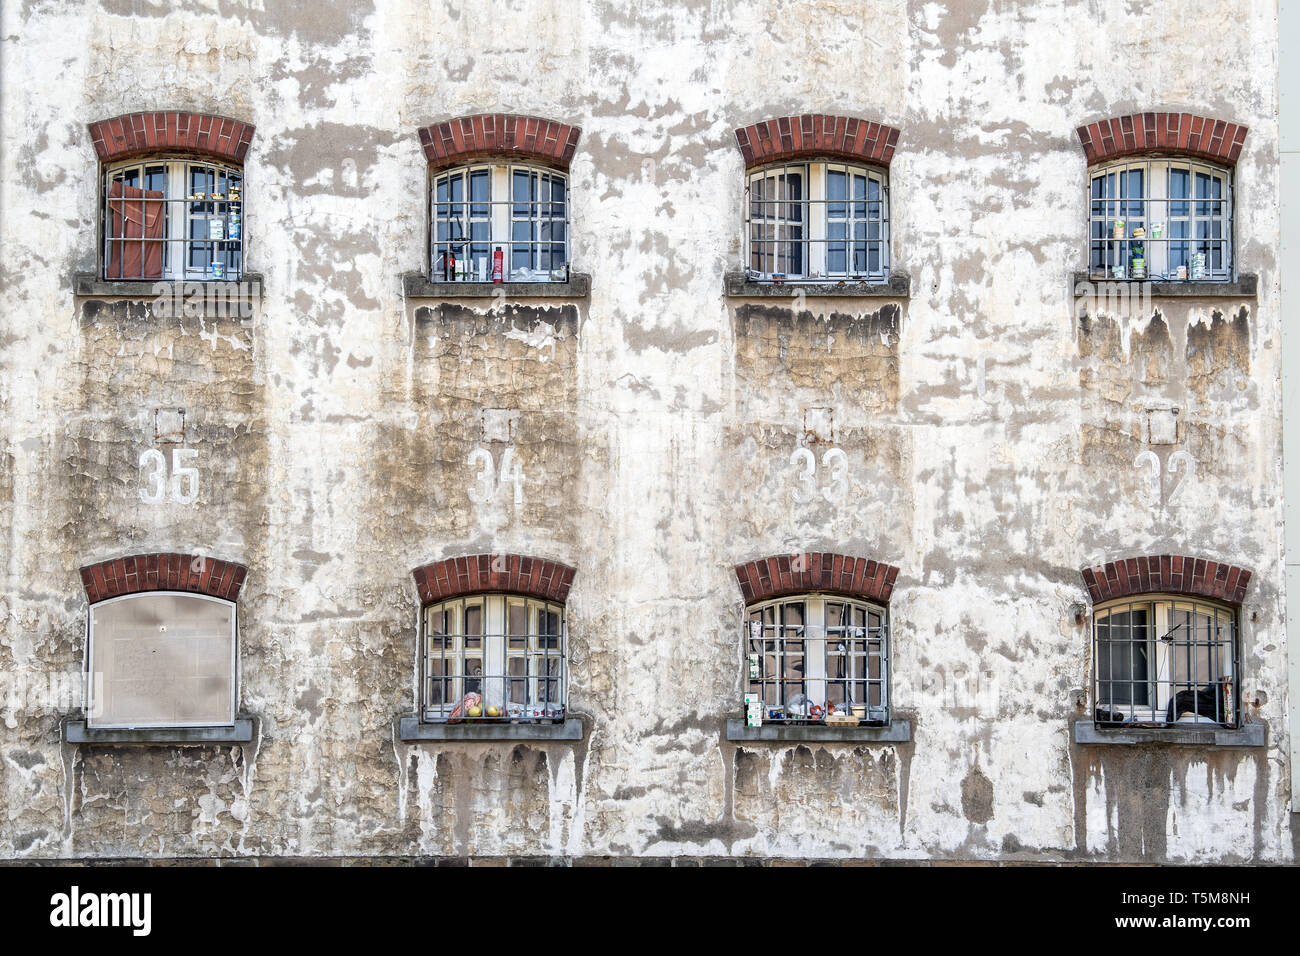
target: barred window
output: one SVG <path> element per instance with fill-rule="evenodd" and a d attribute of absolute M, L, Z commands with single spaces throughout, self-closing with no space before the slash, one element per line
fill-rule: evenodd
<path fill-rule="evenodd" d="M 1108 164 L 1092 169 L 1090 191 L 1090 274 L 1096 278 L 1175 281 L 1229 281 L 1232 277 L 1232 175 L 1227 169 L 1204 162 L 1174 159 L 1142 159 Z"/>
<path fill-rule="evenodd" d="M 565 716 L 566 672 L 566 638 L 564 608 L 557 604 L 513 594 L 480 594 L 427 605 L 423 617 L 424 674 L 423 719 L 431 722 L 557 720 Z"/>
<path fill-rule="evenodd" d="M 1098 724 L 1164 725 L 1208 722 L 1230 727 L 1237 725 L 1236 674 L 1237 621 L 1235 611 L 1227 606 L 1201 600 L 1157 597 L 1109 602 L 1094 612 L 1095 719 Z"/>
<path fill-rule="evenodd" d="M 431 278 L 435 281 L 494 281 L 494 254 L 501 251 L 502 281 L 566 281 L 569 261 L 567 175 L 548 168 L 506 164 L 485 164 L 459 167 L 434 174 L 432 183 Z"/>
<path fill-rule="evenodd" d="M 244 227 L 243 174 L 239 168 L 219 163 L 160 157 L 114 165 L 105 170 L 103 188 L 104 278 L 115 280 L 209 280 L 238 279 L 242 275 Z"/>
<path fill-rule="evenodd" d="M 885 280 L 889 271 L 889 213 L 887 173 L 882 169 L 831 162 L 813 162 L 764 167 L 749 174 L 745 194 L 747 259 L 751 277 L 760 281 Z"/>
<path fill-rule="evenodd" d="M 756 703 L 761 707 L 761 722 L 794 723 L 823 722 L 829 717 L 840 723 L 888 724 L 889 720 L 888 613 L 882 606 L 834 595 L 811 594 L 753 604 L 747 610 L 743 642 L 746 649 L 747 687 L 746 710 Z"/>

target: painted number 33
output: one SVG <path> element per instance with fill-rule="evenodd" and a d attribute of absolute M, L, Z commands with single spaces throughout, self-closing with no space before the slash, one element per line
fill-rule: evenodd
<path fill-rule="evenodd" d="M 847 498 L 849 483 L 847 470 L 848 462 L 846 453 L 841 448 L 831 448 L 822 455 L 821 464 L 829 473 L 829 484 L 820 491 L 827 502 L 842 502 Z M 799 467 L 796 477 L 797 487 L 791 492 L 795 503 L 807 503 L 813 500 L 817 492 L 816 469 L 817 462 L 814 454 L 809 448 L 799 448 L 791 456 L 790 463 Z"/>

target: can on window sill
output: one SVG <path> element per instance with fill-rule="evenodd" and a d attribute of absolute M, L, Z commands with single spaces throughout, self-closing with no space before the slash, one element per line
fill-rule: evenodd
<path fill-rule="evenodd" d="M 215 261 L 211 263 L 210 270 L 211 279 L 225 279 L 225 264 L 220 262 Z"/>

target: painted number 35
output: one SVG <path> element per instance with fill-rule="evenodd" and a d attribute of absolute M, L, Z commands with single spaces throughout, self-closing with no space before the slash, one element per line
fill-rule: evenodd
<path fill-rule="evenodd" d="M 196 500 L 199 488 L 199 474 L 197 469 L 185 463 L 199 456 L 196 449 L 180 448 L 173 449 L 171 455 L 171 473 L 168 477 L 167 460 L 159 449 L 150 448 L 141 453 L 139 462 L 142 484 L 139 492 L 141 500 L 148 504 L 158 504 L 168 499 L 181 504 L 189 504 Z"/>

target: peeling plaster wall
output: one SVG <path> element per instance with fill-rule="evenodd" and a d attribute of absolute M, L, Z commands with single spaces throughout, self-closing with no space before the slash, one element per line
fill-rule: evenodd
<path fill-rule="evenodd" d="M 0 398 L 0 672 L 12 685 L 81 667 L 87 611 L 78 566 L 139 550 L 201 551 L 250 566 L 241 601 L 241 709 L 260 718 L 259 738 L 249 748 L 61 748 L 58 707 L 0 699 L 0 856 L 536 854 L 714 854 L 1042 860 L 1279 861 L 1291 858 L 1282 577 L 1275 4 L 1213 2 L 1178 11 L 1127 2 L 557 3 L 327 5 L 120 2 L 74 7 L 34 0 L 4 6 Z M 1070 744 L 1074 689 L 1088 686 L 1088 633 L 1073 620 L 1083 565 L 1159 551 L 1210 555 L 1255 571 L 1242 616 L 1243 710 L 1270 728 L 1264 750 L 1084 748 Z M 87 122 L 155 107 L 235 115 L 258 127 L 246 165 L 248 264 L 266 286 L 251 320 L 162 319 L 125 300 L 73 299 L 71 274 L 95 268 L 96 167 Z M 1155 300 L 1150 314 L 1075 314 L 1071 276 L 1084 259 L 1085 165 L 1073 129 L 1088 120 L 1163 107 L 1223 117 L 1251 127 L 1236 175 L 1237 261 L 1260 285 L 1252 300 Z M 901 567 L 893 598 L 895 707 L 915 725 L 907 745 L 734 746 L 721 740 L 725 717 L 739 712 L 741 599 L 731 566 L 758 556 L 809 550 L 857 553 Z M 411 567 L 481 550 L 532 553 L 572 565 L 570 705 L 589 722 L 583 743 L 409 745 L 394 741 L 394 716 L 414 708 L 417 601 Z M 415 129 L 483 110 L 537 114 L 583 127 L 572 170 L 573 268 L 593 275 L 590 299 L 570 305 L 455 306 L 403 301 L 399 274 L 425 266 L 426 172 Z M 725 298 L 720 275 L 740 264 L 742 165 L 731 130 L 761 119 L 806 111 L 863 116 L 903 130 L 891 172 L 894 268 L 911 276 L 911 299 L 758 303 Z M 153 445 L 153 411 L 185 407 L 188 446 L 198 449 L 202 491 L 194 505 L 140 503 L 138 455 Z M 526 476 L 522 501 L 471 502 L 473 447 L 502 453 L 501 420 Z M 797 503 L 791 454 L 802 445 L 847 456 L 847 493 Z M 1148 450 L 1147 409 L 1179 406 L 1177 442 Z"/>

